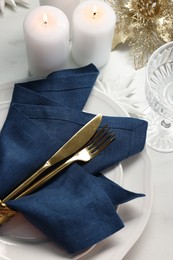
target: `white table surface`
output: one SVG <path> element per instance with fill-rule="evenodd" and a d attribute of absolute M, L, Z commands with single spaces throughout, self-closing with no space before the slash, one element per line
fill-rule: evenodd
<path fill-rule="evenodd" d="M 160 153 L 149 149 L 152 167 L 153 191 L 153 204 L 151 214 L 147 226 L 139 239 L 130 251 L 125 257 L 124 260 L 173 260 L 173 223 L 173 171 L 173 153 Z M 23 36 L 23 20 L 28 11 L 28 9 L 18 5 L 16 11 L 6 6 L 4 15 L 0 14 L 0 30 L 1 34 L 0 41 L 0 84 L 6 83 L 12 81 L 17 81 L 21 79 L 28 78 L 28 67 Z M 122 46 L 112 53 L 109 62 L 102 70 L 104 77 L 109 79 L 116 75 L 123 77 L 133 73 L 135 78 L 132 84 L 135 84 L 136 88 L 136 92 L 135 96 L 139 103 L 142 111 L 147 106 L 144 93 L 145 77 L 145 68 L 135 71 L 133 65 L 133 61 L 129 57 L 127 47 Z M 38 0 L 30 0 L 30 9 L 38 5 Z M 75 67 L 70 61 L 67 67 Z"/>

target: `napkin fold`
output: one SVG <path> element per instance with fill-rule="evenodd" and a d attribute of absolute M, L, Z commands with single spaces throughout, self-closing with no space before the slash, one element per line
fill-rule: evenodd
<path fill-rule="evenodd" d="M 39 190 L 22 198 L 15 200 L 9 200 L 6 204 L 12 209 L 20 212 L 34 225 L 51 239 L 70 253 L 74 254 L 84 250 L 121 229 L 124 225 L 117 213 L 115 207 L 132 199 L 143 196 L 134 192 L 126 190 L 104 176 L 99 172 L 139 152 L 144 148 L 146 136 L 147 123 L 142 120 L 132 118 L 118 117 L 110 117 L 104 116 L 101 125 L 102 126 L 108 123 L 113 132 L 116 134 L 116 140 L 111 143 L 108 147 L 92 160 L 87 163 L 75 163 L 63 171 L 56 177 Z M 71 69 L 55 72 L 49 75 L 46 79 L 16 84 L 14 90 L 9 112 L 0 135 L 0 198 L 3 198 L 24 180 L 39 168 L 50 157 L 75 133 L 95 115 L 81 111 L 88 98 L 99 73 L 96 67 L 92 64 L 79 69 Z"/>

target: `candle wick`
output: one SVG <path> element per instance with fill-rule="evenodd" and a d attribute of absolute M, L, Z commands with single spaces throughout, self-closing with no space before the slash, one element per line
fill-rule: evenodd
<path fill-rule="evenodd" d="M 96 18 L 97 12 L 93 12 L 93 18 L 95 19 Z"/>
<path fill-rule="evenodd" d="M 46 27 L 48 24 L 48 19 L 46 14 L 44 14 L 43 17 L 43 23 Z"/>
<path fill-rule="evenodd" d="M 97 6 L 94 6 L 93 9 L 93 13 L 92 11 L 93 15 L 93 19 L 95 19 L 97 14 L 98 8 L 97 10 Z"/>

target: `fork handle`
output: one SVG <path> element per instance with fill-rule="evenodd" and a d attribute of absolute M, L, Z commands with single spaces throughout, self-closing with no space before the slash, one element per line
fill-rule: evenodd
<path fill-rule="evenodd" d="M 77 156 L 75 154 L 74 156 L 70 158 L 62 164 L 53 170 L 45 176 L 44 177 L 40 179 L 32 185 L 27 189 L 23 191 L 20 195 L 19 195 L 14 199 L 17 199 L 29 194 L 34 191 L 47 182 L 55 176 L 61 171 L 71 164 L 77 160 L 78 160 Z"/>

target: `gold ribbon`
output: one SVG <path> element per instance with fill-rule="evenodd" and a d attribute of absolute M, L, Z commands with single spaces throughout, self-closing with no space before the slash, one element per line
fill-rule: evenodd
<path fill-rule="evenodd" d="M 1 200 L 0 202 L 0 225 L 1 225 L 9 221 L 11 218 L 12 217 L 16 214 L 16 212 L 12 210 L 4 203 L 3 204 Z"/>

